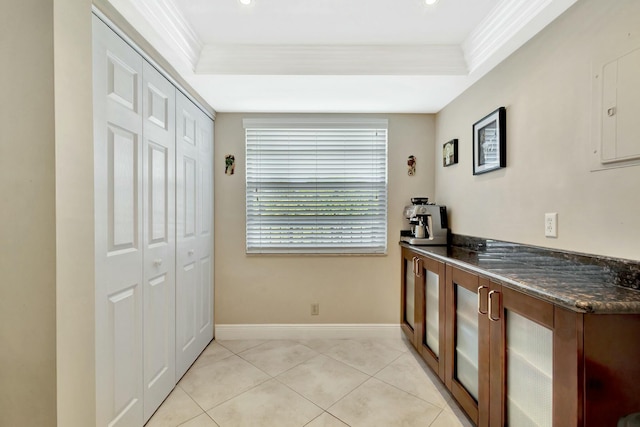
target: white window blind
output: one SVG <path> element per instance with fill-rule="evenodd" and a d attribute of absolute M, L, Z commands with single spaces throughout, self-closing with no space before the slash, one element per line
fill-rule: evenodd
<path fill-rule="evenodd" d="M 330 123 L 318 122 L 279 122 L 245 119 L 246 141 L 246 253 L 334 253 L 379 254 L 387 253 L 387 120 Z"/>

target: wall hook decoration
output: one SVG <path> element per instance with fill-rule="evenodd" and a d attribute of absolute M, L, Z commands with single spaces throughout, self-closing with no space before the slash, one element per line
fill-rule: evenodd
<path fill-rule="evenodd" d="M 234 174 L 235 164 L 235 156 L 230 154 L 225 156 L 225 174 L 228 175 L 232 175 Z"/>
<path fill-rule="evenodd" d="M 408 158 L 407 164 L 408 168 L 408 175 L 410 176 L 414 176 L 415 174 L 416 161 L 416 157 L 414 155 L 410 155 Z"/>

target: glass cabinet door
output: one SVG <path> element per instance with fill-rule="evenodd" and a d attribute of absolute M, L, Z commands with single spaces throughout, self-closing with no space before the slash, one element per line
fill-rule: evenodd
<path fill-rule="evenodd" d="M 553 335 L 552 331 L 514 312 L 506 310 L 507 342 L 507 424 L 514 426 L 530 426 L 551 427 L 553 394 Z"/>
<path fill-rule="evenodd" d="M 445 264 L 440 261 L 423 255 L 418 263 L 419 271 L 419 279 L 416 283 L 416 332 L 417 348 L 422 358 L 433 371 L 444 381 L 445 375 L 445 326 L 446 322 L 445 317 L 446 310 L 445 305 L 446 298 L 445 277 Z"/>
<path fill-rule="evenodd" d="M 438 274 L 426 269 L 425 288 L 425 321 L 424 342 L 429 349 L 434 353 L 436 357 L 439 357 L 440 351 L 439 347 L 440 343 L 440 296 L 440 279 Z"/>
<path fill-rule="evenodd" d="M 405 276 L 404 280 L 405 286 L 405 298 L 404 302 L 405 306 L 404 315 L 404 322 L 411 326 L 411 328 L 415 330 L 415 276 L 413 268 L 413 264 L 410 259 L 405 259 Z"/>
<path fill-rule="evenodd" d="M 549 303 L 508 288 L 492 283 L 488 298 L 488 317 L 490 321 L 491 348 L 490 411 L 492 422 L 496 425 L 550 427 L 554 425 L 578 425 L 577 421 L 571 423 L 562 408 L 554 408 L 554 339 L 555 317 L 553 305 Z M 567 396 L 555 396 L 567 404 L 572 399 Z M 560 410 L 554 415 L 556 409 Z"/>
<path fill-rule="evenodd" d="M 459 404 L 476 426 L 485 427 L 489 425 L 490 383 L 490 334 L 491 330 L 487 306 L 487 297 L 492 285 L 489 280 L 471 272 L 447 265 L 446 270 L 446 332 L 445 383 Z"/>
<path fill-rule="evenodd" d="M 478 333 L 477 294 L 459 285 L 455 285 L 455 315 L 456 319 L 455 326 L 455 332 L 456 336 L 455 343 L 454 364 L 455 368 L 454 373 L 454 377 L 469 393 L 477 402 L 478 398 Z"/>
<path fill-rule="evenodd" d="M 510 310 L 505 310 L 506 334 L 506 365 L 507 369 L 506 404 L 507 425 L 514 426 L 531 426 L 552 427 L 553 377 L 553 331 Z"/>

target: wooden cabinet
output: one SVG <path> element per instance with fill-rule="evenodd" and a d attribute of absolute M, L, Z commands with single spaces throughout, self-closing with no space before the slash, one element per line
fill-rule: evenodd
<path fill-rule="evenodd" d="M 486 300 L 482 312 L 477 309 L 481 297 L 487 300 L 490 283 L 477 275 L 449 266 L 440 261 L 404 247 L 402 253 L 402 316 L 401 323 L 404 333 L 431 369 L 438 375 L 467 414 L 477 425 L 489 425 L 489 374 L 490 328 Z"/>
<path fill-rule="evenodd" d="M 417 283 L 416 290 L 416 309 L 417 313 L 416 342 L 416 347 L 421 356 L 434 372 L 444 381 L 445 375 L 445 352 L 446 348 L 445 337 L 445 263 L 430 258 L 422 256 L 417 259 L 416 268 L 420 279 Z"/>
<path fill-rule="evenodd" d="M 487 315 L 490 331 L 489 337 L 490 347 L 489 369 L 490 375 L 489 426 L 517 425 L 564 426 L 578 425 L 578 379 L 579 359 L 577 314 L 524 294 L 491 282 L 487 290 Z"/>
<path fill-rule="evenodd" d="M 403 247 L 402 252 L 402 268 L 401 291 L 401 316 L 400 323 L 403 331 L 411 343 L 416 347 L 416 325 L 415 296 L 416 282 L 418 279 L 416 266 L 418 257 L 417 253 Z"/>
<path fill-rule="evenodd" d="M 446 339 L 447 351 L 445 383 L 455 398 L 471 419 L 479 426 L 531 425 L 542 426 L 563 426 L 578 425 L 578 374 L 579 362 L 577 314 L 517 291 L 502 286 L 482 276 L 447 265 L 447 298 Z"/>
<path fill-rule="evenodd" d="M 446 309 L 445 331 L 446 335 L 445 384 L 468 416 L 478 425 L 488 425 L 489 411 L 489 349 L 490 351 L 488 313 L 486 303 L 482 310 L 479 306 L 481 301 L 488 296 L 489 282 L 472 273 L 447 265 L 446 270 Z"/>
<path fill-rule="evenodd" d="M 583 314 L 578 325 L 585 332 L 580 337 L 580 348 L 584 355 L 584 423 L 584 427 L 615 426 L 621 417 L 640 411 L 640 364 L 638 360 L 640 353 L 640 314 Z"/>
<path fill-rule="evenodd" d="M 403 246 L 402 329 L 432 370 L 439 375 L 458 403 L 473 422 L 482 427 L 534 425 L 539 426 L 570 427 L 616 425 L 618 419 L 633 412 L 640 412 L 640 365 L 635 362 L 640 354 L 640 314 L 586 314 L 570 310 L 503 285 L 479 273 L 452 265 Z"/>
<path fill-rule="evenodd" d="M 445 323 L 445 263 L 420 254 L 403 247 L 402 252 L 402 274 L 401 321 L 402 329 L 407 337 L 428 365 L 444 380 Z"/>

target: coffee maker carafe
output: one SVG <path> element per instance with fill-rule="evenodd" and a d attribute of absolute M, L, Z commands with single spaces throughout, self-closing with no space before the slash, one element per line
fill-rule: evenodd
<path fill-rule="evenodd" d="M 427 230 L 427 226 L 424 222 L 424 216 L 419 216 L 418 219 L 418 224 L 412 224 L 412 230 L 414 237 L 419 238 L 424 238 L 428 234 Z M 430 219 L 430 216 L 426 217 Z"/>

